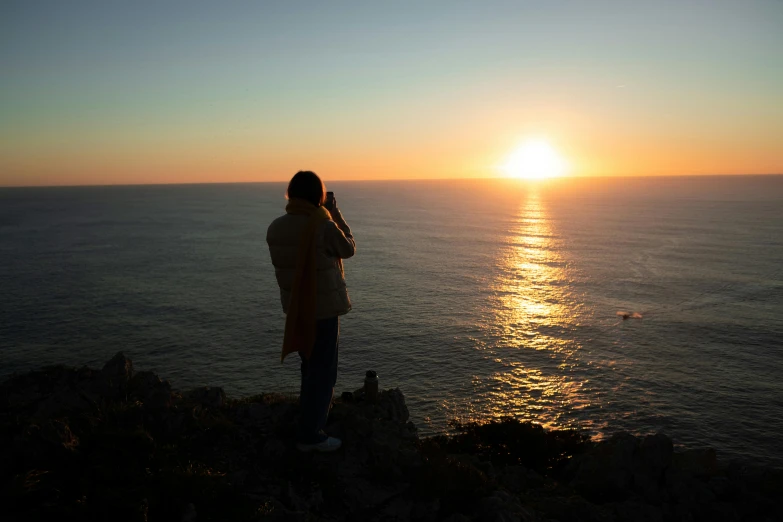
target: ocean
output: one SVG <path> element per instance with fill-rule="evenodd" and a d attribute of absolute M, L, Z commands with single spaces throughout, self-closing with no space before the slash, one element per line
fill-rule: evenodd
<path fill-rule="evenodd" d="M 337 392 L 360 388 L 365 370 L 378 370 L 382 387 L 400 387 L 422 435 L 443 432 L 451 419 L 480 419 L 508 415 L 550 426 L 579 426 L 599 438 L 623 429 L 641 434 L 663 431 L 685 447 L 713 446 L 720 456 L 783 465 L 783 176 L 563 179 L 538 182 L 507 180 L 328 182 L 357 240 L 357 255 L 344 263 L 353 311 L 341 319 L 340 364 Z M 265 239 L 266 226 L 284 211 L 284 183 L 0 189 L 0 377 L 52 364 L 99 366 L 119 350 L 132 358 L 137 369 L 154 370 L 180 390 L 199 385 L 221 386 L 233 397 L 273 391 L 295 394 L 298 389 L 298 358 L 279 363 L 284 317 Z M 639 315 L 625 320 L 617 312 Z"/>

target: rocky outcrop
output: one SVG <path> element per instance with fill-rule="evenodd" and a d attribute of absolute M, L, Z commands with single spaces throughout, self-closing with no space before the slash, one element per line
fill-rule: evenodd
<path fill-rule="evenodd" d="M 545 430 L 538 425 L 505 418 L 486 424 L 454 424 L 451 435 L 420 439 L 400 389 L 382 391 L 377 402 L 364 401 L 361 393 L 347 393 L 333 406 L 328 432 L 343 439 L 344 448 L 333 454 L 300 454 L 293 445 L 299 407 L 295 398 L 268 393 L 241 399 L 229 399 L 220 387 L 203 387 L 181 394 L 150 371 L 135 372 L 130 360 L 119 353 L 100 370 L 55 367 L 11 378 L 0 386 L 0 472 L 3 520 L 292 520 L 407 521 L 426 522 L 582 520 L 617 521 L 782 520 L 783 477 L 778 470 L 719 461 L 713 449 L 676 450 L 671 440 L 663 434 L 639 437 L 624 432 L 597 443 L 575 430 Z"/>

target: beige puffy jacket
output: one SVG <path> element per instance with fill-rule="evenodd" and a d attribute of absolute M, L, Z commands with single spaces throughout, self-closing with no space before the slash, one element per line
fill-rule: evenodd
<path fill-rule="evenodd" d="M 341 259 L 353 257 L 355 250 L 355 242 L 348 226 L 336 208 L 332 213 L 333 220 L 324 221 L 316 232 L 316 244 L 317 296 L 316 319 L 323 319 L 345 314 L 351 310 L 351 304 L 347 292 Z M 309 217 L 304 215 L 286 214 L 272 221 L 268 228 L 266 238 L 280 291 L 283 311 L 287 313 L 290 300 L 300 239 Z"/>

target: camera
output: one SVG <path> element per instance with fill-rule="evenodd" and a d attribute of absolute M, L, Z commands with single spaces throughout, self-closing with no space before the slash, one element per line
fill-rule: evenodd
<path fill-rule="evenodd" d="M 328 210 L 333 210 L 335 201 L 334 196 L 334 192 L 330 191 L 329 190 L 326 194 L 326 198 L 325 202 L 323 206 Z"/>

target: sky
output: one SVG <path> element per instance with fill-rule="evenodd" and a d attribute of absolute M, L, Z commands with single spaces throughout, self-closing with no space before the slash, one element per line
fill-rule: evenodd
<path fill-rule="evenodd" d="M 637 1 L 366 1 L 98 1 L 4 0 L 0 5 L 0 186 L 283 181 L 300 169 L 314 170 L 327 180 L 503 177 L 501 166 L 520 145 L 532 139 L 547 143 L 567 162 L 569 176 L 624 176 L 783 173 L 783 0 Z"/>

